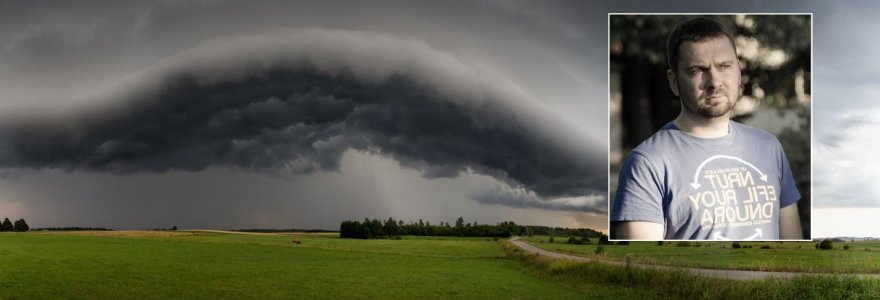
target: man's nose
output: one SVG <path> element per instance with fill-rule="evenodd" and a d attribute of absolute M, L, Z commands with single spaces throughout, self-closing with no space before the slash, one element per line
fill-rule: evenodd
<path fill-rule="evenodd" d="M 720 71 L 715 67 L 710 67 L 708 71 L 704 73 L 706 76 L 705 80 L 707 89 L 718 89 L 723 85 L 723 81 L 721 80 Z"/>

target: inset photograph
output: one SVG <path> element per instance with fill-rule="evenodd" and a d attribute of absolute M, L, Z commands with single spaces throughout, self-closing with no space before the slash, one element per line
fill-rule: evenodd
<path fill-rule="evenodd" d="M 609 14 L 609 229 L 612 240 L 764 240 L 810 240 L 810 181 L 812 26 L 811 14 L 756 15 L 651 15 Z"/>

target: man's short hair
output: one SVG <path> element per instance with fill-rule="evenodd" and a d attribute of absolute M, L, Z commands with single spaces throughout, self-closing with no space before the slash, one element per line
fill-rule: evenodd
<path fill-rule="evenodd" d="M 679 24 L 671 33 L 667 41 L 666 50 L 669 67 L 673 72 L 677 72 L 677 66 L 679 59 L 679 49 L 681 44 L 685 42 L 700 42 L 711 38 L 726 37 L 734 49 L 734 53 L 737 53 L 736 48 L 732 34 L 723 26 L 717 21 L 704 17 L 699 17 L 687 20 Z"/>

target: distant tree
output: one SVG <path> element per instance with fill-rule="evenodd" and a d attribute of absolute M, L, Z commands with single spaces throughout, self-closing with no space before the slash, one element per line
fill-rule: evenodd
<path fill-rule="evenodd" d="M 687 241 L 680 241 L 675 245 L 678 247 L 690 247 L 691 245 L 691 243 Z"/>
<path fill-rule="evenodd" d="M 590 245 L 592 243 L 590 239 L 586 237 L 582 237 L 581 239 L 581 243 L 583 244 Z"/>
<path fill-rule="evenodd" d="M 548 242 L 550 243 L 554 243 L 554 237 L 551 235 L 549 238 Z"/>
<path fill-rule="evenodd" d="M 178 229 L 178 228 L 176 225 L 172 227 L 173 232 L 174 231 L 177 231 Z"/>
<path fill-rule="evenodd" d="M 524 232 L 521 232 L 520 228 L 521 227 L 514 223 L 516 222 L 508 221 L 506 221 L 499 224 L 500 229 L 501 228 L 505 231 L 509 232 L 510 235 L 520 235 Z"/>
<path fill-rule="evenodd" d="M 0 223 L 0 231 L 12 231 L 14 228 L 12 222 L 7 218 L 6 217 L 2 223 Z"/>
<path fill-rule="evenodd" d="M 387 235 L 384 230 L 382 223 L 379 219 L 374 219 L 370 221 L 369 226 L 371 234 L 376 237 L 383 237 L 387 236 Z"/>
<path fill-rule="evenodd" d="M 735 249 L 739 249 L 741 248 L 741 244 L 738 242 L 733 242 L 732 244 L 732 248 Z"/>
<path fill-rule="evenodd" d="M 848 245 L 844 245 L 843 249 L 845 250 L 849 250 L 850 248 L 850 246 Z"/>
<path fill-rule="evenodd" d="M 340 228 L 340 238 L 351 238 L 353 230 L 352 223 L 351 221 L 346 220 L 341 223 Z"/>
<path fill-rule="evenodd" d="M 386 221 L 384 225 L 384 229 L 386 233 L 390 236 L 396 236 L 401 234 L 400 231 L 398 224 L 393 218 L 394 217 L 389 217 Z"/>
<path fill-rule="evenodd" d="M 14 231 L 25 232 L 29 230 L 29 227 L 23 218 L 22 218 L 14 222 L 13 229 Z"/>
<path fill-rule="evenodd" d="M 832 250 L 834 246 L 832 240 L 826 239 L 819 244 L 819 249 L 824 250 Z"/>
<path fill-rule="evenodd" d="M 664 242 L 662 241 L 658 241 L 657 244 L 657 246 L 663 246 L 664 244 Z"/>
<path fill-rule="evenodd" d="M 360 230 L 359 235 L 358 233 L 358 238 L 365 239 L 369 239 L 374 238 L 374 236 L 371 231 L 369 225 L 370 224 L 361 224 L 361 226 L 359 226 Z"/>
<path fill-rule="evenodd" d="M 533 232 L 531 228 L 532 227 L 526 227 L 525 231 L 527 236 L 529 237 L 533 237 Z"/>
<path fill-rule="evenodd" d="M 602 243 L 599 243 L 594 252 L 596 254 L 604 254 L 604 247 Z"/>
<path fill-rule="evenodd" d="M 465 235 L 465 224 L 463 218 L 464 217 L 460 217 L 456 220 L 454 230 L 457 236 L 461 236 Z"/>
<path fill-rule="evenodd" d="M 607 245 L 612 244 L 609 240 L 607 235 L 604 235 L 604 234 L 600 236 L 598 244 L 601 245 Z"/>

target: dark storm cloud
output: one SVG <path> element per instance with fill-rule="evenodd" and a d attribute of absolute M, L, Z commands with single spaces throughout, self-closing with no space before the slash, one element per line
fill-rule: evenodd
<path fill-rule="evenodd" d="M 526 190 L 499 186 L 493 189 L 489 189 L 473 195 L 473 199 L 478 203 L 494 205 L 502 205 L 510 207 L 523 208 L 537 208 L 546 210 L 569 211 L 577 211 L 601 214 L 606 214 L 608 210 L 601 206 L 606 204 L 603 196 L 595 195 L 590 195 L 574 197 L 562 197 L 550 200 L 542 199 L 533 193 Z"/>
<path fill-rule="evenodd" d="M 0 145 L 0 166 L 123 174 L 142 172 L 200 171 L 213 166 L 235 167 L 257 171 L 306 173 L 338 170 L 342 154 L 349 149 L 391 157 L 405 167 L 417 169 L 427 178 L 454 177 L 464 171 L 490 175 L 513 186 L 525 188 L 543 198 L 578 197 L 605 193 L 605 160 L 600 147 L 590 145 L 582 135 L 502 79 L 483 74 L 422 43 L 369 33 L 328 30 L 311 30 L 287 34 L 216 41 L 171 58 L 124 83 L 106 96 L 113 104 L 97 109 L 79 111 L 60 118 L 34 119 L 14 123 L 2 129 L 4 145 Z M 599 211 L 605 204 L 539 206 L 493 197 L 492 203 L 541 208 Z"/>

